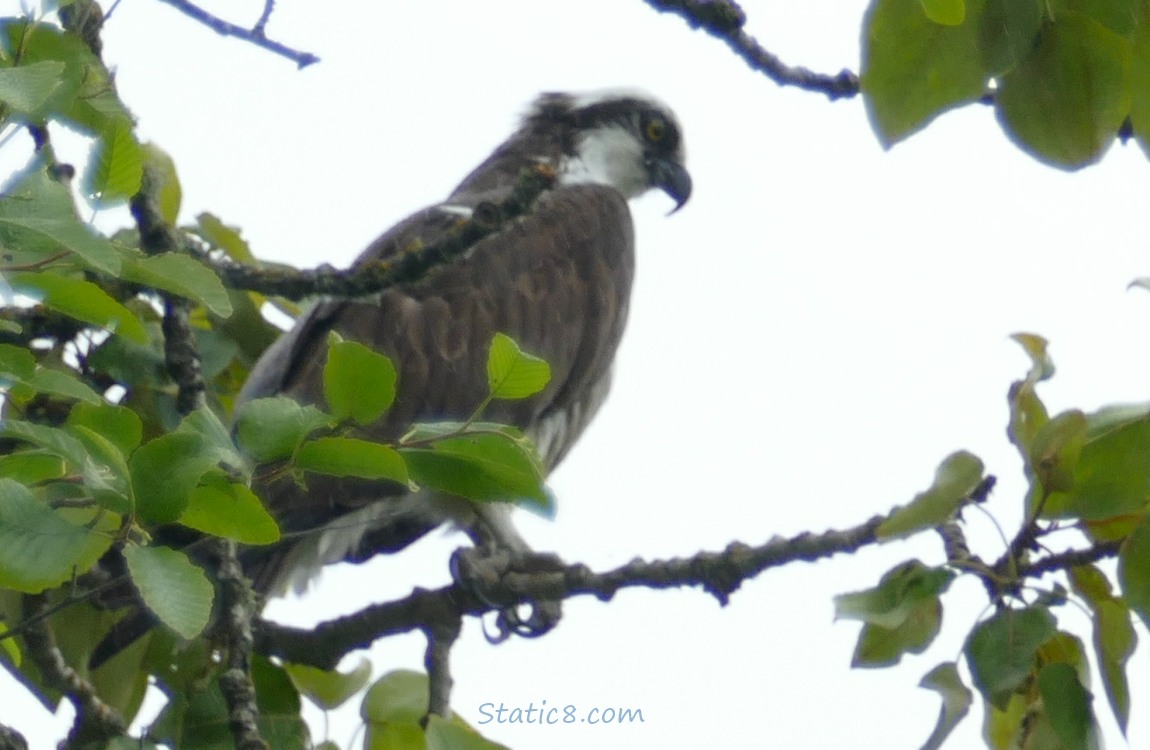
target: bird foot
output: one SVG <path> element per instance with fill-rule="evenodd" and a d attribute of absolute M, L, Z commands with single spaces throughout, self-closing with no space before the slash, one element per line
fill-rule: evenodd
<path fill-rule="evenodd" d="M 496 633 L 490 633 L 485 630 L 485 637 L 492 643 L 500 643 L 515 635 L 530 638 L 542 636 L 556 626 L 561 617 L 561 600 L 554 600 L 507 604 L 507 600 L 516 600 L 516 587 L 506 578 L 510 574 L 523 574 L 527 575 L 560 572 L 565 567 L 561 559 L 553 553 L 517 552 L 506 549 L 473 547 L 457 549 L 451 560 L 451 573 L 457 582 L 484 603 L 499 608 L 495 621 Z"/>

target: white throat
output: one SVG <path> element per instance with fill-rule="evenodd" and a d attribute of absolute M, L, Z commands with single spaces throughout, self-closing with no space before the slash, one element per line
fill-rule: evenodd
<path fill-rule="evenodd" d="M 596 128 L 580 135 L 574 156 L 565 157 L 559 166 L 559 184 L 601 184 L 613 187 L 629 200 L 645 192 L 650 187 L 645 166 L 642 146 L 628 130 L 621 126 L 610 125 Z"/>

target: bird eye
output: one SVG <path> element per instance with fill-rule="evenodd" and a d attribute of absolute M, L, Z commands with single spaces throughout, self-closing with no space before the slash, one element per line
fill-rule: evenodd
<path fill-rule="evenodd" d="M 649 120 L 646 124 L 644 129 L 644 133 L 647 140 L 652 143 L 657 143 L 663 140 L 666 135 L 667 126 L 664 120 L 656 117 Z"/>

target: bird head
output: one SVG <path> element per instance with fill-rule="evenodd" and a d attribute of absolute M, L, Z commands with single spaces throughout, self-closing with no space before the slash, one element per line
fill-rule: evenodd
<path fill-rule="evenodd" d="M 692 182 L 684 164 L 685 154 L 678 121 L 668 106 L 646 93 L 630 90 L 606 90 L 580 94 L 543 93 L 535 102 L 527 120 L 538 118 L 565 124 L 567 136 L 563 145 L 564 155 L 558 166 L 559 184 L 597 183 L 612 186 L 628 199 L 638 196 L 653 188 L 661 189 L 675 201 L 676 211 L 686 203 L 691 194 Z"/>

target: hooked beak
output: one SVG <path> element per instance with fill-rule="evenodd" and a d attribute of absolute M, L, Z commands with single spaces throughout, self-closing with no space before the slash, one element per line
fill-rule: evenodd
<path fill-rule="evenodd" d="M 675 201 L 675 208 L 669 213 L 673 214 L 685 205 L 691 195 L 692 187 L 691 177 L 683 165 L 669 157 L 658 157 L 647 160 L 647 167 L 651 185 L 661 189 Z"/>

